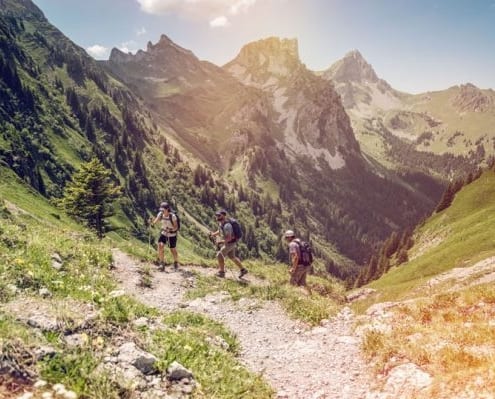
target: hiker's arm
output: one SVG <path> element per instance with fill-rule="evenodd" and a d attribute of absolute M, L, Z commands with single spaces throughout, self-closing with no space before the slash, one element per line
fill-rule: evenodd
<path fill-rule="evenodd" d="M 158 222 L 160 218 L 160 215 L 158 215 L 153 219 L 154 218 L 150 218 L 152 219 L 150 225 L 151 223 L 151 227 L 152 226 Z"/>
<path fill-rule="evenodd" d="M 235 238 L 232 224 L 230 223 L 226 223 L 223 228 L 224 230 L 224 242 L 230 242 L 234 240 Z"/>
<path fill-rule="evenodd" d="M 291 253 L 291 266 L 290 272 L 291 274 L 295 272 L 298 266 L 299 260 L 299 258 L 297 252 L 293 252 L 295 253 Z"/>
<path fill-rule="evenodd" d="M 218 236 L 220 234 L 220 230 L 218 228 L 218 230 L 214 232 L 212 231 L 210 231 L 209 235 L 213 237 Z"/>

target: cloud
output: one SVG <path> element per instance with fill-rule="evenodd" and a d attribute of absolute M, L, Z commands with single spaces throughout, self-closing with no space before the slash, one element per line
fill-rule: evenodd
<path fill-rule="evenodd" d="M 147 32 L 145 28 L 143 27 L 139 29 L 136 32 L 136 36 L 139 36 L 137 37 L 145 35 Z"/>
<path fill-rule="evenodd" d="M 150 14 L 160 15 L 172 13 L 178 15 L 209 20 L 212 27 L 226 26 L 229 24 L 227 15 L 237 15 L 246 12 L 250 8 L 254 6 L 258 0 L 136 0 L 140 5 L 143 11 Z"/>
<path fill-rule="evenodd" d="M 125 53 L 133 53 L 137 51 L 137 48 L 138 46 L 136 42 L 132 40 L 121 43 L 122 44 L 118 47 L 119 49 L 119 50 Z"/>
<path fill-rule="evenodd" d="M 241 12 L 245 12 L 252 6 L 256 3 L 256 0 L 239 0 L 230 6 L 230 10 L 231 14 L 236 15 L 240 13 Z"/>
<path fill-rule="evenodd" d="M 96 44 L 87 48 L 86 49 L 87 53 L 93 57 L 96 58 L 103 58 L 107 56 L 108 54 L 108 48 L 105 47 L 98 44 Z"/>
<path fill-rule="evenodd" d="M 230 25 L 229 20 L 224 16 L 220 16 L 210 21 L 209 23 L 212 28 L 221 27 L 225 27 L 229 25 Z"/>

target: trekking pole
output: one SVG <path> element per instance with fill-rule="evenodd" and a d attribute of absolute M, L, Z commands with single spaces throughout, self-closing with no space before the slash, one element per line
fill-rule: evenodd
<path fill-rule="evenodd" d="M 148 233 L 148 256 L 151 256 L 151 235 L 152 237 L 151 228 L 151 219 L 148 219 L 148 229 L 147 227 Z"/>

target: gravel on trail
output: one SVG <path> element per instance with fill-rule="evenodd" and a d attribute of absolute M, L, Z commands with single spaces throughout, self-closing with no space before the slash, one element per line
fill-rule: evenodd
<path fill-rule="evenodd" d="M 248 298 L 243 298 L 235 302 L 231 300 L 228 293 L 222 292 L 191 300 L 184 299 L 184 295 L 194 284 L 194 272 L 214 275 L 215 270 L 193 266 L 181 266 L 177 272 L 168 267 L 165 273 L 153 269 L 153 288 L 139 287 L 140 275 L 140 264 L 127 255 L 114 249 L 115 276 L 126 293 L 149 305 L 165 311 L 171 311 L 182 308 L 201 313 L 224 324 L 236 334 L 240 342 L 241 348 L 240 359 L 251 371 L 262 374 L 275 390 L 277 398 L 298 399 L 351 399 L 366 398 L 373 381 L 372 374 L 361 355 L 359 338 L 353 333 L 354 315 L 349 308 L 342 309 L 338 315 L 312 328 L 288 317 L 278 303 Z M 248 275 L 247 279 L 253 284 L 257 283 L 253 276 Z"/>

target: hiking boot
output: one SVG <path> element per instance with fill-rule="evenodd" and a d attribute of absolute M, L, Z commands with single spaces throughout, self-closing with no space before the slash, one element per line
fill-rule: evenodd
<path fill-rule="evenodd" d="M 178 270 L 178 262 L 174 262 L 173 267 L 174 265 L 174 270 Z"/>
<path fill-rule="evenodd" d="M 159 270 L 161 271 L 165 271 L 165 266 L 166 266 L 164 262 L 160 262 L 159 266 Z"/>
<path fill-rule="evenodd" d="M 221 278 L 225 278 L 225 271 L 219 271 L 214 275 L 217 277 Z"/>
<path fill-rule="evenodd" d="M 241 278 L 248 273 L 248 270 L 246 268 L 242 268 L 240 271 L 239 276 L 239 278 Z"/>

